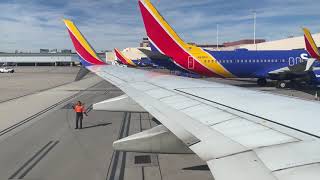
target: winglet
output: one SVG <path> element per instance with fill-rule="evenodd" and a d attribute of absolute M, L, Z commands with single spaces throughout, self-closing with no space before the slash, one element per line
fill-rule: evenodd
<path fill-rule="evenodd" d="M 81 33 L 76 26 L 71 20 L 63 19 L 64 22 L 67 28 L 71 39 L 73 44 L 76 51 L 79 56 L 81 62 L 83 66 L 99 65 L 103 65 L 105 64 L 97 55 L 95 51 L 85 38 Z"/>
<path fill-rule="evenodd" d="M 114 48 L 115 54 L 118 60 L 120 60 L 124 65 L 133 66 L 135 67 L 136 65 L 132 60 L 124 56 L 122 52 L 115 48 L 115 50 Z"/>
<path fill-rule="evenodd" d="M 304 34 L 305 44 L 307 52 L 309 53 L 311 57 L 316 59 L 320 60 L 320 54 L 317 46 L 309 30 L 310 29 L 304 28 L 303 27 Z"/>

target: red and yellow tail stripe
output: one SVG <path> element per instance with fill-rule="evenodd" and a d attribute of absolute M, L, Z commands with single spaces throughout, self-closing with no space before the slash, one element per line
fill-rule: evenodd
<path fill-rule="evenodd" d="M 114 48 L 115 54 L 118 60 L 119 60 L 124 64 L 129 66 L 133 66 L 135 67 L 136 65 L 132 60 L 124 56 L 122 52 L 115 48 L 115 50 Z"/>
<path fill-rule="evenodd" d="M 170 26 L 160 14 L 149 0 L 139 0 L 139 4 L 143 19 L 146 31 L 149 38 L 154 44 L 158 49 L 161 52 L 172 58 L 175 62 L 186 69 L 189 67 L 188 60 L 192 57 L 195 61 L 194 67 L 193 71 L 208 76 L 235 77 L 227 70 L 211 55 L 202 49 L 198 47 L 190 45 L 184 42 L 178 35 Z M 209 61 L 211 63 L 205 63 Z"/>
<path fill-rule="evenodd" d="M 312 58 L 315 58 L 319 60 L 320 59 L 320 55 L 318 49 L 318 48 L 309 30 L 310 29 L 304 28 L 303 29 L 304 33 L 304 37 L 305 41 L 306 49 Z"/>
<path fill-rule="evenodd" d="M 85 66 L 90 65 L 104 65 L 105 63 L 99 58 L 94 50 L 72 21 L 65 19 L 63 20 L 68 30 L 69 34 L 74 46 L 77 53 L 80 57 L 82 62 Z"/>

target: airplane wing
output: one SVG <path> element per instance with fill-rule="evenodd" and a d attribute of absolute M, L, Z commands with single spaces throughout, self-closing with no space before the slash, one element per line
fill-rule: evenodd
<path fill-rule="evenodd" d="M 178 144 L 180 143 L 196 154 L 207 163 L 216 180 L 228 180 L 232 179 L 243 180 L 285 180 L 299 179 L 318 180 L 320 176 L 320 122 L 318 118 L 320 103 L 309 101 L 236 87 L 197 79 L 191 79 L 136 69 L 103 64 L 89 44 L 71 21 L 64 20 L 76 50 L 86 68 L 119 88 L 142 109 L 148 112 L 163 124 L 154 129 L 131 136 L 131 140 L 137 143 L 132 145 L 136 147 L 149 141 L 149 148 L 165 148 L 170 150 L 171 146 L 167 144 L 170 135 L 162 133 L 167 129 L 179 141 L 170 141 Z M 163 135 L 161 141 L 154 139 L 158 134 Z M 125 141 L 122 147 L 131 145 Z M 175 149 L 171 149 L 173 154 Z"/>
<path fill-rule="evenodd" d="M 90 66 L 88 69 L 116 86 L 157 119 L 197 155 L 207 163 L 216 180 L 236 179 L 241 180 L 251 180 L 264 179 L 268 180 L 283 179 L 319 179 L 320 175 L 320 144 L 319 140 L 320 132 L 320 124 L 315 115 L 320 107 L 319 103 L 254 91 L 222 84 L 195 79 L 183 78 L 135 69 L 107 66 Z"/>

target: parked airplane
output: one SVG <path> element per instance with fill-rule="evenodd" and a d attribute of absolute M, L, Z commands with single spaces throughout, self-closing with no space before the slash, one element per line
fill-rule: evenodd
<path fill-rule="evenodd" d="M 287 86 L 287 81 L 290 80 L 293 82 L 300 81 L 304 81 L 310 83 L 320 83 L 319 79 L 311 77 L 314 77 L 318 75 L 310 69 L 306 70 L 307 62 L 310 57 L 307 51 L 303 50 L 284 50 L 262 51 L 249 51 L 246 49 L 238 49 L 234 51 L 212 51 L 188 44 L 183 41 L 160 14 L 150 1 L 146 0 L 143 4 L 140 0 L 139 4 L 147 35 L 151 43 L 152 50 L 159 52 L 167 56 L 172 58 L 175 63 L 182 68 L 189 71 L 206 76 L 212 77 L 235 78 L 258 78 L 257 83 L 262 86 L 267 84 L 267 79 L 277 80 L 277 86 L 283 88 Z"/>
<path fill-rule="evenodd" d="M 125 65 L 133 67 L 152 67 L 156 68 L 157 66 L 150 58 L 146 57 L 138 56 L 138 59 L 134 59 L 127 57 L 124 53 L 119 50 L 115 48 L 114 50 L 116 57 L 118 61 L 119 62 Z"/>
<path fill-rule="evenodd" d="M 138 66 L 137 64 L 139 63 L 132 62 L 134 61 L 124 56 L 122 52 L 115 48 L 114 50 L 117 60 L 121 63 L 125 65 L 133 67 L 137 67 Z"/>
<path fill-rule="evenodd" d="M 187 71 L 174 64 L 174 62 L 168 57 L 159 53 L 156 53 L 156 54 L 152 51 L 143 48 L 139 49 L 139 50 L 147 56 L 147 58 L 142 58 L 138 60 L 131 59 L 126 56 L 119 50 L 115 48 L 114 51 L 117 59 L 120 63 L 130 67 L 150 67 L 157 68 L 162 67 L 175 72 L 176 75 L 186 76 L 190 77 L 194 77 L 196 78 L 200 76 L 189 71 Z"/>
<path fill-rule="evenodd" d="M 175 74 L 177 75 L 191 77 L 196 78 L 200 78 L 201 76 L 197 74 L 180 67 L 179 65 L 175 64 L 175 62 L 169 57 L 162 54 L 158 52 L 153 51 L 146 49 L 138 49 L 142 52 L 151 60 L 154 65 L 155 63 L 158 67 L 162 67 L 169 70 Z"/>
<path fill-rule="evenodd" d="M 318 121 L 320 104 L 315 102 L 251 90 L 218 83 L 152 72 L 134 68 L 107 65 L 96 56 L 94 51 L 73 23 L 68 20 L 64 20 L 76 51 L 81 58 L 82 63 L 87 69 L 113 84 L 123 91 L 126 95 L 107 100 L 93 105 L 94 109 L 131 112 L 148 112 L 162 124 L 150 129 L 113 142 L 114 150 L 134 152 L 176 154 L 195 153 L 207 164 L 216 180 L 228 180 L 232 179 L 247 180 L 278 180 L 299 179 L 318 180 L 320 176 L 320 121 Z M 140 0 L 141 6 L 146 6 L 149 1 Z"/>

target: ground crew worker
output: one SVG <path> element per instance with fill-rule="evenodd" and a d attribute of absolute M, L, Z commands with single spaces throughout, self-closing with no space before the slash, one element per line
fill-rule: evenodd
<path fill-rule="evenodd" d="M 76 105 L 74 106 L 73 107 L 74 110 L 76 114 L 76 128 L 74 129 L 78 129 L 78 126 L 81 130 L 82 129 L 82 125 L 83 115 L 84 113 L 87 117 L 89 115 L 87 115 L 84 105 L 80 102 L 82 101 L 78 101 Z"/>

